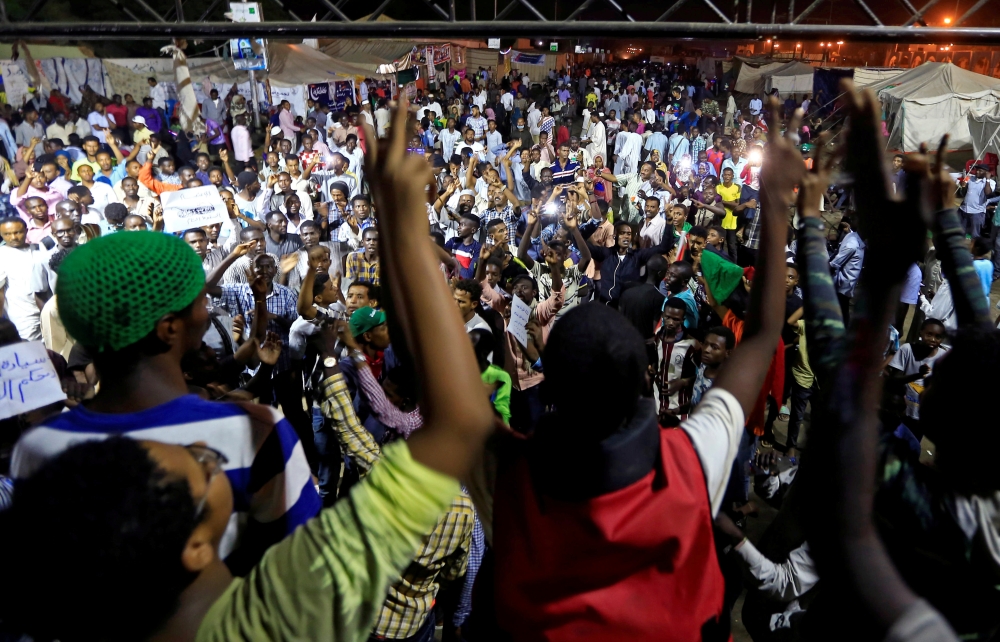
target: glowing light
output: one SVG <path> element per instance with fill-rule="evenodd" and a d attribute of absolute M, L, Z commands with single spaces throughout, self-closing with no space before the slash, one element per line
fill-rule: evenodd
<path fill-rule="evenodd" d="M 945 19 L 944 17 L 944 24 L 947 24 L 945 25 L 951 24 L 952 20 L 950 17 L 946 17 Z"/>
<path fill-rule="evenodd" d="M 837 43 L 835 44 L 842 45 L 844 44 L 844 41 L 837 41 Z"/>
<path fill-rule="evenodd" d="M 796 48 L 801 48 L 801 43 L 797 43 L 796 46 Z"/>

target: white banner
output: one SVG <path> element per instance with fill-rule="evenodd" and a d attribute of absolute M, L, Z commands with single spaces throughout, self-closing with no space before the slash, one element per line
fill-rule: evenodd
<path fill-rule="evenodd" d="M 14 343 L 0 348 L 0 419 L 6 419 L 66 399 L 57 373 L 42 341 Z"/>
<path fill-rule="evenodd" d="M 306 104 L 307 89 L 301 85 L 290 87 L 278 87 L 271 84 L 271 105 L 280 105 L 281 100 L 288 100 L 291 105 L 293 117 L 301 116 L 304 122 L 307 113 Z"/>
<path fill-rule="evenodd" d="M 229 217 L 225 204 L 219 195 L 216 187 L 212 185 L 198 187 L 160 193 L 165 227 L 163 232 L 170 233 L 179 232 L 216 223 L 225 223 Z"/>

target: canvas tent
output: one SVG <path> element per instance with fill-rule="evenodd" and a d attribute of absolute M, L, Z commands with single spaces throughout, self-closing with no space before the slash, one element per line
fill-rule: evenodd
<path fill-rule="evenodd" d="M 266 78 L 272 86 L 289 87 L 325 82 L 357 75 L 370 75 L 367 69 L 358 70 L 329 56 L 322 52 L 306 45 L 270 42 L 267 47 L 268 61 L 268 69 L 264 72 L 258 72 L 257 77 L 262 80 Z M 189 64 L 192 78 L 200 81 L 207 76 L 212 82 L 229 83 L 246 80 L 246 72 L 236 71 L 231 61 L 219 59 L 203 65 Z"/>
<path fill-rule="evenodd" d="M 786 65 L 786 62 L 778 62 L 767 59 L 756 59 L 737 57 L 734 59 L 739 65 L 734 65 L 733 74 L 736 78 L 734 86 L 734 91 L 746 94 L 761 95 L 764 91 L 764 82 L 763 75 Z"/>
<path fill-rule="evenodd" d="M 909 70 L 906 69 L 896 68 L 882 68 L 858 67 L 853 70 L 853 80 L 855 87 L 860 88 L 893 78 Z"/>
<path fill-rule="evenodd" d="M 777 88 L 780 98 L 810 94 L 813 90 L 813 83 L 814 67 L 799 61 L 792 61 L 765 72 L 762 76 L 765 92 L 769 93 Z"/>
<path fill-rule="evenodd" d="M 1000 115 L 994 114 L 980 114 L 971 110 L 967 115 L 967 122 L 971 135 L 975 157 L 979 159 L 985 158 L 987 154 L 993 154 L 1000 157 Z"/>
<path fill-rule="evenodd" d="M 320 50 L 324 53 L 340 63 L 345 69 L 350 67 L 352 74 L 368 77 L 374 77 L 378 76 L 383 65 L 392 65 L 393 72 L 408 68 L 411 64 L 407 58 L 404 64 L 394 65 L 395 61 L 404 58 L 413 48 L 413 42 L 393 40 L 359 40 L 339 39 L 328 42 L 321 42 Z"/>
<path fill-rule="evenodd" d="M 890 133 L 888 143 L 890 148 L 910 152 L 918 151 L 921 143 L 927 142 L 933 148 L 945 133 L 950 135 L 949 149 L 970 149 L 973 145 L 967 117 L 970 111 L 993 116 L 1000 115 L 1000 80 L 965 70 L 949 63 L 925 63 L 920 66 L 870 86 L 881 101 L 884 116 Z"/>

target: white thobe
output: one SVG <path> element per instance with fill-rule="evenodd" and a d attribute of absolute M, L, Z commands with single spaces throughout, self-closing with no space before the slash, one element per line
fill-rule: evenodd
<path fill-rule="evenodd" d="M 616 137 L 615 151 L 617 158 L 614 170 L 615 174 L 629 174 L 637 171 L 643 140 L 640 134 L 629 132 L 620 132 Z"/>

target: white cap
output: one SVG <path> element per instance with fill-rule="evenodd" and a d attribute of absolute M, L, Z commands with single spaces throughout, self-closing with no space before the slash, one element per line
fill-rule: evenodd
<path fill-rule="evenodd" d="M 477 142 L 473 144 L 471 148 L 473 152 L 480 152 L 484 150 L 485 148 L 482 144 Z"/>
<path fill-rule="evenodd" d="M 146 121 L 145 121 L 144 117 L 137 115 L 133 117 L 132 122 L 134 123 L 138 123 L 144 125 L 146 125 Z"/>
<path fill-rule="evenodd" d="M 282 132 L 281 128 L 278 126 L 274 126 L 271 130 L 271 136 L 276 135 Z"/>

